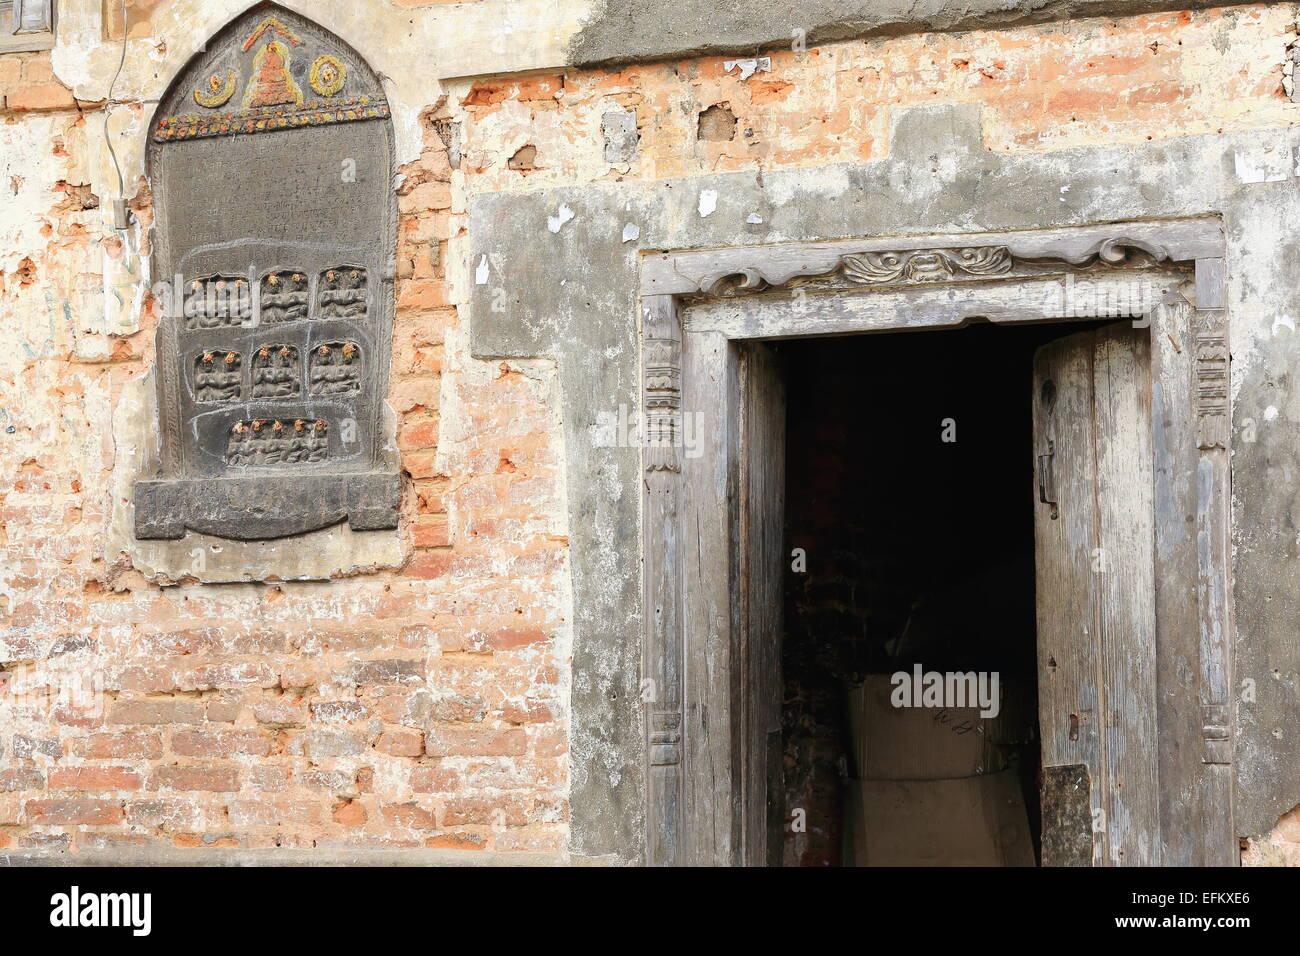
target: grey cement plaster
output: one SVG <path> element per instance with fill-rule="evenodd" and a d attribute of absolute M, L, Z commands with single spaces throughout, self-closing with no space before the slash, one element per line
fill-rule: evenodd
<path fill-rule="evenodd" d="M 1208 0 L 796 0 L 723 0 L 690 0 L 666 5 L 660 0 L 604 0 L 569 43 L 569 63 L 588 66 L 703 54 L 743 53 L 792 44 L 794 31 L 802 30 L 806 45 L 865 37 L 977 29 L 1090 17 L 1117 16 L 1172 10 L 1190 10 L 1226 5 Z"/>
<path fill-rule="evenodd" d="M 134 488 L 136 481 L 157 474 L 160 458 L 155 369 L 126 386 L 114 413 L 114 464 L 111 480 L 111 524 L 105 540 L 105 567 L 114 567 L 125 554 L 137 571 L 162 583 L 191 579 L 208 584 L 276 580 L 321 580 L 401 566 L 406 558 L 405 542 L 399 530 L 353 531 L 346 522 L 292 538 L 257 541 L 235 541 L 190 531 L 179 540 L 140 540 L 135 537 Z M 385 404 L 383 426 L 388 453 L 395 458 L 396 415 Z"/>
<path fill-rule="evenodd" d="M 473 266 L 488 256 L 489 274 L 471 293 L 472 352 L 483 357 L 547 357 L 557 359 L 563 390 L 574 595 L 571 852 L 577 857 L 639 858 L 643 841 L 640 716 L 637 700 L 641 637 L 639 514 L 641 479 L 636 449 L 598 447 L 598 415 L 638 409 L 637 302 L 640 252 L 785 241 L 1008 230 L 1220 213 L 1226 224 L 1234 367 L 1234 518 L 1237 678 L 1254 680 L 1259 700 L 1240 704 L 1237 761 L 1238 830 L 1242 836 L 1264 833 L 1300 799 L 1300 642 L 1296 634 L 1300 596 L 1300 499 L 1297 491 L 1300 409 L 1293 372 L 1299 346 L 1300 287 L 1293 280 L 1300 258 L 1296 164 L 1300 128 L 1178 138 L 1135 145 L 1005 155 L 985 150 L 976 106 L 917 109 L 895 116 L 891 156 L 878 162 L 779 172 L 744 172 L 648 183 L 628 183 L 478 196 L 470 205 Z M 701 217 L 698 198 L 702 190 L 717 190 L 717 211 Z M 628 223 L 640 228 L 640 249 L 621 240 Z M 550 230 L 564 204 L 575 214 L 556 231 Z M 1243 439 L 1245 419 L 1255 421 L 1258 441 Z M 1188 694 L 1196 694 L 1195 662 L 1189 662 Z"/>

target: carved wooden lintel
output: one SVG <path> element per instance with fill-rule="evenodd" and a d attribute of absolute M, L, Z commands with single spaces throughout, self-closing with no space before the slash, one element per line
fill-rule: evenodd
<path fill-rule="evenodd" d="M 643 269 L 642 293 L 726 297 L 782 289 L 798 284 L 814 284 L 818 288 L 920 284 L 1057 274 L 1082 270 L 1134 268 L 1172 262 L 1198 264 L 1224 257 L 1222 226 L 1211 218 L 991 234 L 982 243 L 972 237 L 955 243 L 952 236 L 918 236 L 909 238 L 807 242 L 676 251 L 648 256 Z"/>
<path fill-rule="evenodd" d="M 1009 276 L 1018 272 L 1029 274 L 1066 270 L 1072 272 L 1099 268 L 1134 267 L 1169 262 L 1174 256 L 1168 248 L 1124 235 L 1099 240 L 1080 253 L 1019 254 L 1004 245 L 926 248 L 909 250 L 867 250 L 842 255 L 829 269 L 818 263 L 795 268 L 760 265 L 735 271 L 709 273 L 699 279 L 693 290 L 709 296 L 728 297 L 770 291 L 818 279 L 838 279 L 853 285 L 908 285 L 950 282 L 961 279 Z"/>

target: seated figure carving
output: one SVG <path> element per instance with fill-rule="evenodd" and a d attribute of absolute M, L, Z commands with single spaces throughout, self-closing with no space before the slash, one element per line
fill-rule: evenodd
<path fill-rule="evenodd" d="M 362 369 L 359 349 L 355 344 L 335 342 L 322 345 L 313 350 L 311 357 L 310 378 L 310 390 L 312 394 L 348 394 L 360 391 Z"/>
<path fill-rule="evenodd" d="M 263 278 L 260 293 L 260 321 L 263 326 L 303 320 L 308 317 L 308 278 L 301 272 L 272 273 Z"/>
<path fill-rule="evenodd" d="M 195 363 L 194 392 L 196 402 L 238 401 L 241 395 L 242 377 L 242 360 L 240 354 L 234 351 L 207 351 L 196 357 Z"/>
<path fill-rule="evenodd" d="M 260 348 L 254 357 L 252 373 L 252 398 L 293 398 L 301 393 L 299 352 L 296 347 L 285 345 L 268 345 Z"/>
<path fill-rule="evenodd" d="M 367 312 L 367 277 L 364 269 L 341 267 L 326 271 L 321 278 L 320 307 L 319 312 L 320 318 L 363 318 Z"/>

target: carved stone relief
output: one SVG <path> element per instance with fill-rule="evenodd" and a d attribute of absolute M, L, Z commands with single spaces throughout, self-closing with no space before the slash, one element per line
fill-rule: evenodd
<path fill-rule="evenodd" d="M 161 456 L 158 473 L 135 485 L 137 538 L 180 538 L 189 530 L 247 541 L 305 533 L 346 519 L 354 529 L 396 528 L 400 481 L 395 449 L 382 415 L 389 363 L 396 231 L 391 176 L 393 157 L 388 108 L 379 79 L 348 45 L 293 12 L 264 3 L 234 22 L 177 78 L 153 121 L 148 158 L 155 189 L 160 270 L 176 288 L 158 331 Z"/>
<path fill-rule="evenodd" d="M 227 350 L 204 351 L 195 360 L 195 373 L 194 392 L 198 402 L 218 402 L 239 401 L 242 391 L 242 362 L 239 352 Z"/>

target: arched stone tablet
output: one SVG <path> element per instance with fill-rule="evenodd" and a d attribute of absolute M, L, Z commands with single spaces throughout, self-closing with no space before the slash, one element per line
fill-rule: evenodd
<path fill-rule="evenodd" d="M 251 541 L 300 534 L 347 520 L 354 530 L 396 528 L 400 481 L 396 453 L 382 413 L 390 359 L 396 236 L 392 129 L 381 81 L 345 42 L 292 12 L 267 3 L 248 12 L 222 30 L 172 84 L 151 125 L 147 159 L 155 198 L 157 276 L 167 287 L 157 338 L 161 452 L 161 473 L 136 483 L 136 537 L 178 539 L 188 530 Z"/>

